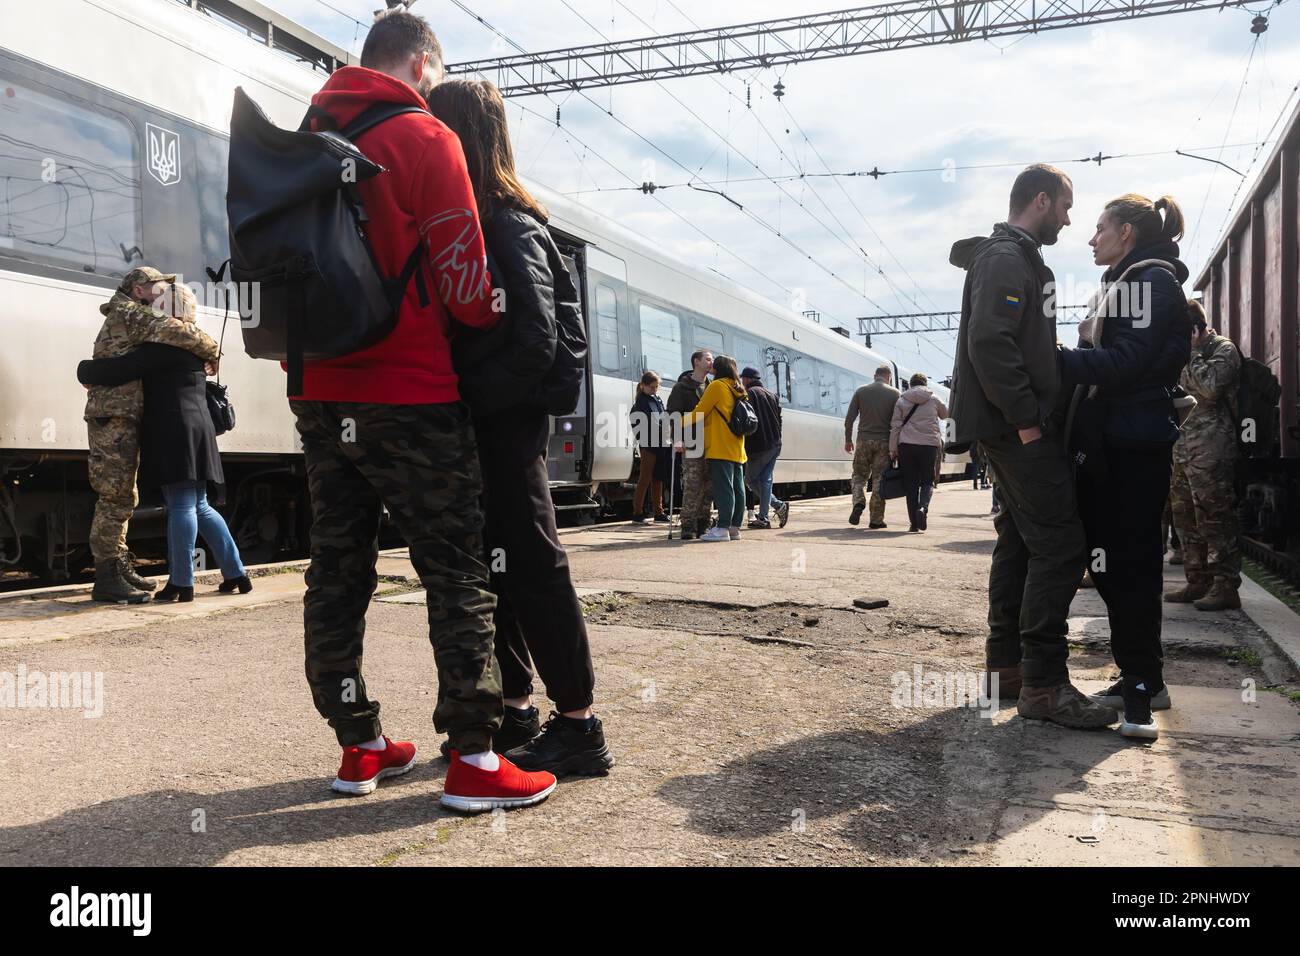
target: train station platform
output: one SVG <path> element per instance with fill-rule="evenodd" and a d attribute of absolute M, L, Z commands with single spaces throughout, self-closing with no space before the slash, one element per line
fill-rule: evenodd
<path fill-rule="evenodd" d="M 988 493 L 949 484 L 936 493 L 928 534 L 907 535 L 901 502 L 891 502 L 884 532 L 847 525 L 847 497 L 793 503 L 789 526 L 725 544 L 669 541 L 663 525 L 608 524 L 563 533 L 587 608 L 597 679 L 597 708 L 618 763 L 608 778 L 566 779 L 541 808 L 465 819 L 438 807 L 443 769 L 430 717 L 437 690 L 422 595 L 401 552 L 385 552 L 368 625 L 366 683 L 383 704 L 385 732 L 415 741 L 423 758 L 415 771 L 362 799 L 329 792 L 339 755 L 331 733 L 312 708 L 302 671 L 301 563 L 264 569 L 248 596 L 216 596 L 210 579 L 189 605 L 110 607 L 92 604 L 85 586 L 0 598 L 0 770 L 7 784 L 0 806 L 0 865 L 261 864 L 420 866 L 456 864 L 771 865 L 1067 865 L 1300 864 L 1300 731 L 1295 664 L 1265 631 L 1300 633 L 1295 615 L 1258 589 L 1248 590 L 1246 611 L 1212 615 L 1166 605 L 1165 639 L 1174 709 L 1156 715 L 1163 735 L 1152 745 L 1030 721 L 967 698 L 983 660 L 987 569 L 993 542 Z M 1087 690 L 1114 679 L 1103 606 L 1085 589 L 1072 608 L 1072 671 Z M 86 694 L 60 708 L 3 699 L 5 677 L 30 687 L 86 674 Z"/>

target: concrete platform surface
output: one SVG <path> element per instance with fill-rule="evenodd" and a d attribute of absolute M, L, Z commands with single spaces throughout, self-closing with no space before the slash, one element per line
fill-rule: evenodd
<path fill-rule="evenodd" d="M 982 709 L 965 694 L 983 664 L 987 569 L 993 544 L 988 493 L 949 485 L 936 494 L 928 534 L 907 535 L 901 502 L 891 502 L 884 532 L 848 526 L 846 497 L 794 504 L 787 529 L 746 533 L 739 543 L 669 542 L 663 526 L 604 525 L 566 531 L 564 538 L 584 601 L 597 675 L 597 708 L 618 763 L 608 778 L 565 780 L 543 807 L 466 819 L 438 808 L 443 766 L 429 717 L 438 690 L 421 591 L 401 553 L 381 558 L 383 580 L 368 617 L 366 680 L 382 703 L 386 733 L 414 740 L 423 756 L 414 772 L 359 800 L 329 793 L 339 754 L 331 733 L 314 711 L 302 674 L 301 563 L 258 578 L 246 596 L 200 595 L 192 605 L 103 607 L 77 589 L 0 600 L 0 771 L 8 783 L 0 811 L 0 864 L 358 865 L 533 864 L 709 865 L 1300 864 L 1300 730 L 1294 669 L 1246 612 L 1213 615 L 1167 607 L 1164 642 L 1174 708 L 1157 716 L 1163 735 L 1150 745 L 1126 741 L 1115 730 L 1080 732 L 1022 719 L 1005 707 Z M 1093 591 L 1080 591 L 1072 618 L 1072 671 L 1085 689 L 1101 688 L 1118 674 L 1107 651 L 1104 608 Z M 890 602 L 872 611 L 852 606 L 864 596 Z M 1273 629 L 1295 625 L 1269 607 Z"/>

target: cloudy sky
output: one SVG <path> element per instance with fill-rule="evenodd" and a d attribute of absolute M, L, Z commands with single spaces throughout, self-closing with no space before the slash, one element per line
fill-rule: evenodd
<path fill-rule="evenodd" d="M 1046 255 L 1062 284 L 1084 296 L 1099 276 L 1087 244 L 1104 201 L 1124 192 L 1175 196 L 1189 220 L 1182 255 L 1195 276 L 1218 241 L 1235 193 L 1238 205 L 1273 144 L 1261 147 L 1281 112 L 1295 109 L 1294 87 L 1300 79 L 1300 2 L 1292 0 L 1268 10 L 1270 27 L 1257 41 L 1250 31 L 1252 13 L 1242 9 L 1189 13 L 992 40 L 849 57 L 726 76 L 679 79 L 510 101 L 518 163 L 526 175 L 601 211 L 687 261 L 714 268 L 777 302 L 820 310 L 822 323 L 857 328 L 857 316 L 958 309 L 963 274 L 946 262 L 953 240 L 986 232 L 1005 215 L 1006 195 L 1017 168 L 1033 161 L 1057 162 L 1075 179 L 1075 222 Z M 846 8 L 840 0 L 563 0 L 464 0 L 464 4 L 528 52 L 548 49 Z M 378 0 L 269 0 L 269 5 L 344 47 L 358 52 Z M 451 62 L 509 55 L 511 48 L 450 0 L 418 0 L 413 9 L 432 23 Z M 954 333 L 876 337 L 874 346 L 939 377 L 951 371 Z M 729 195 L 772 229 L 765 229 L 724 198 L 678 186 L 648 196 L 627 186 L 649 179 L 664 186 L 692 179 Z M 849 172 L 902 170 L 878 179 L 846 176 L 769 181 L 802 173 Z M 1249 175 L 1246 180 L 1222 166 L 1175 155 L 1177 149 L 1213 158 Z M 1099 164 L 1073 161 L 1100 153 L 1117 157 Z M 786 87 L 783 99 L 772 96 L 778 78 Z M 1073 328 L 1062 327 L 1062 340 L 1073 342 Z"/>

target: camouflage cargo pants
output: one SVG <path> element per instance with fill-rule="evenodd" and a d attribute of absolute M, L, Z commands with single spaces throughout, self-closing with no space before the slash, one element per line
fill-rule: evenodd
<path fill-rule="evenodd" d="M 138 500 L 136 485 L 139 460 L 139 424 L 133 420 L 121 417 L 88 419 L 88 467 L 90 484 L 97 496 L 90 532 L 89 543 L 96 563 L 110 560 L 127 550 L 126 541 L 128 524 Z"/>
<path fill-rule="evenodd" d="M 1170 501 L 1174 524 L 1182 550 L 1184 570 L 1188 584 L 1210 586 L 1216 580 L 1222 580 L 1234 588 L 1240 585 L 1241 555 L 1234 483 L 1234 463 L 1231 457 L 1200 454 L 1185 459 L 1175 458 L 1170 488 Z"/>
<path fill-rule="evenodd" d="M 713 501 L 712 490 L 712 477 L 708 460 L 703 457 L 690 457 L 684 454 L 681 459 L 683 482 L 682 503 L 680 513 L 682 530 L 703 533 L 709 525 Z"/>
<path fill-rule="evenodd" d="M 890 463 L 889 444 L 888 440 L 859 441 L 855 446 L 851 487 L 853 505 L 865 504 L 865 487 L 869 480 L 872 491 L 869 510 L 869 523 L 876 524 L 883 522 L 886 503 L 882 493 L 882 483 L 881 478 Z"/>
<path fill-rule="evenodd" d="M 488 586 L 488 569 L 484 562 L 480 464 L 468 411 L 463 404 L 405 405 L 291 401 L 304 451 L 313 517 L 304 609 L 306 672 L 315 705 L 345 747 L 380 736 L 379 702 L 369 697 L 361 671 L 366 611 L 377 583 L 376 566 L 381 505 L 386 507 L 409 547 L 410 560 L 427 593 L 428 624 L 439 680 L 433 723 L 462 754 L 486 751 L 502 719 L 502 700 L 494 653 L 494 597 Z"/>

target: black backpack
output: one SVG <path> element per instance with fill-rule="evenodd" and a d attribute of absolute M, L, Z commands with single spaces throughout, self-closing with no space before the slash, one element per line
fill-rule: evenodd
<path fill-rule="evenodd" d="M 1243 457 L 1252 458 L 1269 457 L 1278 438 L 1278 405 L 1281 389 L 1278 379 L 1266 365 L 1254 359 L 1242 356 L 1239 383 L 1235 398 L 1238 445 Z M 1254 442 L 1243 441 L 1244 424 L 1248 419 L 1254 422 Z"/>
<path fill-rule="evenodd" d="M 736 397 L 732 412 L 727 424 L 731 432 L 738 437 L 746 437 L 756 433 L 759 426 L 758 417 L 753 407 L 747 399 Z M 715 406 L 714 410 L 721 416 L 720 410 Z"/>
<path fill-rule="evenodd" d="M 289 396 L 302 393 L 302 362 L 336 357 L 370 347 L 393 331 L 407 286 L 414 276 L 423 306 L 430 302 L 421 272 L 422 243 L 412 250 L 399 276 L 384 276 L 366 236 L 367 217 L 356 185 L 387 171 L 364 156 L 351 140 L 397 114 L 425 112 L 419 106 L 380 102 L 372 105 L 340 131 L 326 113 L 313 105 L 297 131 L 278 129 L 242 89 L 237 87 L 232 111 L 227 199 L 231 277 L 237 284 L 256 283 L 260 297 L 256 314 L 242 324 L 245 350 L 250 356 L 287 362 Z M 324 128 L 316 133 L 308 129 L 313 118 Z M 223 264 L 219 273 L 208 272 L 218 283 L 226 271 Z"/>

